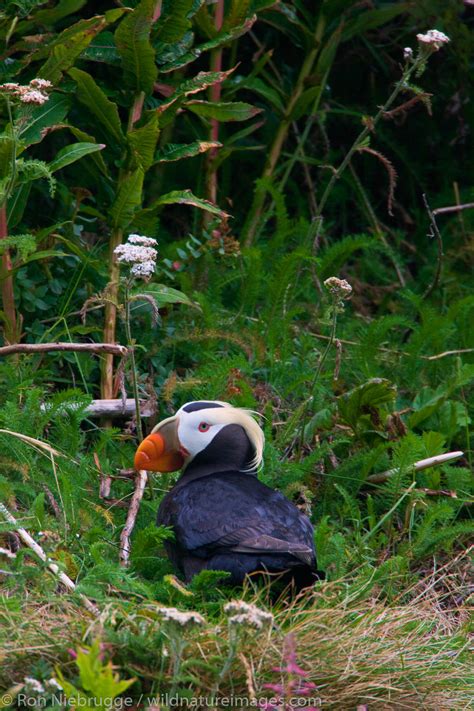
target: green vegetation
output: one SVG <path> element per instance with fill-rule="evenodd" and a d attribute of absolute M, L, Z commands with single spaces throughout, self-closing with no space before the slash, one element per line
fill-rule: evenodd
<path fill-rule="evenodd" d="M 468 651 L 473 525 L 472 437 L 474 361 L 472 265 L 473 222 L 469 126 L 473 124 L 472 79 L 474 9 L 460 0 L 400 2 L 221 0 L 146 0 L 117 3 L 107 0 L 5 0 L 0 9 L 0 271 L 2 345 L 0 371 L 0 684 L 0 707 L 21 707 L 21 693 L 56 709 L 57 684 L 80 706 L 94 698 L 101 709 L 131 698 L 139 706 L 171 707 L 170 698 L 243 697 L 251 701 L 281 697 L 266 709 L 288 709 L 291 695 L 323 709 L 465 709 L 473 702 L 474 682 Z M 155 526 L 158 503 L 177 475 L 152 476 L 133 528 L 129 566 L 120 565 L 120 538 L 135 485 L 130 469 L 141 428 L 136 416 L 97 419 L 88 408 L 93 400 L 119 398 L 122 394 L 141 402 L 143 430 L 191 399 L 220 399 L 261 412 L 267 441 L 261 480 L 283 492 L 309 513 L 315 526 L 318 565 L 328 577 L 307 594 L 274 602 L 268 586 L 227 589 L 208 571 L 186 586 L 176 578 L 162 548 L 169 531 Z M 158 240 L 157 268 L 151 279 L 131 278 L 116 249 L 136 233 Z M 70 350 L 28 351 L 28 344 L 121 344 L 128 349 L 96 353 Z M 415 461 L 455 450 L 464 454 L 454 461 L 414 472 Z M 17 532 L 20 525 L 41 545 L 50 560 L 42 562 Z M 433 26 L 451 39 L 437 46 L 415 39 Z M 353 290 L 349 295 L 324 285 L 332 277 L 346 280 Z M 51 561 L 77 585 L 71 593 L 48 566 Z M 227 604 L 236 599 L 247 602 L 237 625 Z"/>

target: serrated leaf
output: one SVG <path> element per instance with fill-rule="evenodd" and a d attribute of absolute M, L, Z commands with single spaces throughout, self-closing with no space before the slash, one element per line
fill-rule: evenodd
<path fill-rule="evenodd" d="M 106 130 L 107 134 L 117 142 L 122 145 L 125 140 L 122 130 L 121 123 L 118 111 L 117 105 L 108 98 L 103 91 L 96 83 L 90 74 L 76 68 L 69 70 L 69 74 L 77 84 L 78 89 L 77 94 L 79 101 L 88 107 L 91 112 L 98 120 Z"/>
<path fill-rule="evenodd" d="M 58 84 L 62 77 L 62 74 L 71 68 L 77 58 L 90 43 L 95 35 L 99 33 L 106 25 L 106 21 L 104 17 L 100 16 L 80 21 L 60 34 L 50 52 L 49 58 L 39 71 L 38 75 L 42 78 L 50 80 L 54 84 Z"/>
<path fill-rule="evenodd" d="M 127 139 L 132 159 L 132 166 L 140 165 L 146 171 L 154 163 L 154 155 L 159 134 L 158 119 L 157 113 L 153 112 L 148 122 L 144 125 L 127 133 Z"/>
<path fill-rule="evenodd" d="M 155 62 L 155 51 L 150 42 L 150 34 L 155 6 L 154 0 L 141 0 L 138 6 L 122 20 L 115 33 L 115 39 L 118 52 L 121 57 L 125 81 L 136 92 L 143 91 L 147 94 L 151 94 L 157 77 L 157 68 Z"/>
<path fill-rule="evenodd" d="M 223 144 L 213 141 L 197 141 L 187 144 L 169 144 L 155 154 L 155 163 L 171 162 L 196 156 L 213 148 L 220 148 Z"/>
<path fill-rule="evenodd" d="M 172 2 L 164 3 L 163 10 L 159 19 L 156 24 L 155 35 L 159 42 L 171 44 L 179 41 L 182 37 L 191 27 L 191 19 L 194 7 L 194 0 L 173 0 Z"/>
<path fill-rule="evenodd" d="M 217 215 L 222 218 L 229 217 L 228 213 L 225 212 L 209 201 L 199 198 L 192 193 L 191 190 L 175 190 L 163 195 L 152 203 L 154 204 L 146 209 L 154 209 L 162 205 L 177 204 L 185 204 L 193 206 L 213 214 Z"/>
<path fill-rule="evenodd" d="M 57 93 L 52 93 L 47 102 L 41 106 L 36 107 L 32 112 L 29 108 L 30 114 L 24 128 L 19 133 L 22 142 L 27 146 L 40 142 L 44 135 L 45 130 L 61 123 L 65 118 L 69 109 L 70 103 L 69 98 L 65 95 Z"/>
<path fill-rule="evenodd" d="M 195 100 L 186 102 L 185 106 L 194 113 L 202 117 L 215 119 L 221 122 L 243 121 L 253 117 L 263 110 L 244 102 L 210 102 L 199 100 Z"/>
<path fill-rule="evenodd" d="M 357 430 L 359 419 L 367 415 L 371 408 L 376 408 L 382 405 L 393 401 L 396 395 L 396 386 L 386 379 L 380 378 L 373 378 L 341 396 L 338 400 L 338 409 L 341 417 L 353 430 Z"/>
<path fill-rule="evenodd" d="M 138 168 L 122 180 L 117 196 L 110 210 L 110 215 L 113 227 L 125 229 L 131 221 L 137 208 L 141 205 L 142 197 L 142 191 L 144 176 L 144 172 L 142 168 Z"/>
<path fill-rule="evenodd" d="M 49 164 L 49 168 L 53 173 L 76 161 L 89 154 L 102 150 L 106 146 L 102 144 L 84 142 L 79 142 L 62 148 L 55 157 Z"/>

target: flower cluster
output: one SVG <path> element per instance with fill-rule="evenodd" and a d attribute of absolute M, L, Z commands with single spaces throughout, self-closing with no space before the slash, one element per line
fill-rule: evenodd
<path fill-rule="evenodd" d="M 228 620 L 229 624 L 234 625 L 243 625 L 261 630 L 264 626 L 273 623 L 273 614 L 259 608 L 255 605 L 246 603 L 242 600 L 228 602 L 224 607 L 224 612 L 229 615 Z"/>
<path fill-rule="evenodd" d="M 449 43 L 450 39 L 447 35 L 440 31 L 434 29 L 427 31 L 424 35 L 423 33 L 417 34 L 417 39 L 420 45 L 424 47 L 428 48 L 434 51 L 438 51 L 443 45 Z"/>
<path fill-rule="evenodd" d="M 296 642 L 293 634 L 289 634 L 285 637 L 283 655 L 283 667 L 273 667 L 272 671 L 281 675 L 278 683 L 263 683 L 263 689 L 269 689 L 278 696 L 271 702 L 265 699 L 260 699 L 259 707 L 264 711 L 289 711 L 298 706 L 302 706 L 309 711 L 320 711 L 319 707 L 311 706 L 301 702 L 306 697 L 306 702 L 310 702 L 310 694 L 314 694 L 317 688 L 315 684 L 307 679 L 309 673 L 301 668 L 297 663 Z M 299 703 L 295 706 L 296 699 Z"/>
<path fill-rule="evenodd" d="M 339 300 L 345 300 L 351 297 L 352 291 L 352 287 L 346 280 L 335 277 L 330 277 L 324 281 L 324 285 L 335 298 Z"/>
<path fill-rule="evenodd" d="M 23 103 L 41 105 L 45 103 L 49 98 L 47 90 L 52 88 L 51 82 L 47 80 L 39 78 L 32 79 L 28 85 L 19 85 L 21 84 L 11 82 L 0 85 L 0 92 L 4 92 Z"/>
<path fill-rule="evenodd" d="M 164 607 L 162 608 L 158 608 L 158 612 L 164 621 L 172 623 L 181 627 L 190 627 L 196 625 L 200 625 L 205 623 L 205 619 L 198 613 L 194 611 L 180 611 L 176 608 L 170 607 Z"/>
<path fill-rule="evenodd" d="M 155 239 L 135 234 L 130 234 L 126 243 L 115 248 L 114 252 L 117 256 L 118 263 L 130 265 L 130 275 L 135 277 L 144 278 L 148 278 L 152 276 L 155 270 L 158 251 L 154 247 L 158 244 Z"/>

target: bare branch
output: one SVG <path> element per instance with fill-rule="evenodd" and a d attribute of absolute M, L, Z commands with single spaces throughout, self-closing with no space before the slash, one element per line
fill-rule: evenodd
<path fill-rule="evenodd" d="M 88 352 L 100 354 L 111 354 L 125 357 L 128 353 L 127 347 L 115 344 L 103 343 L 68 343 L 56 342 L 54 343 L 24 344 L 14 344 L 6 346 L 0 348 L 0 356 L 5 356 L 18 353 L 32 354 L 34 353 L 60 351 L 81 352 Z"/>
<path fill-rule="evenodd" d="M 466 209 L 470 209 L 474 208 L 474 203 L 467 203 L 465 204 L 461 204 L 440 208 L 434 209 L 432 212 L 433 215 L 445 214 L 449 213 L 458 212 Z"/>
<path fill-rule="evenodd" d="M 124 567 L 129 567 L 130 545 L 130 537 L 134 528 L 141 501 L 142 500 L 148 477 L 147 471 L 143 470 L 139 470 L 136 477 L 135 488 L 131 501 L 125 525 L 120 536 L 120 554 L 119 552 L 120 564 Z"/>
<path fill-rule="evenodd" d="M 26 530 L 18 526 L 18 522 L 5 506 L 0 501 L 0 512 L 7 521 L 14 526 L 17 533 L 25 545 L 33 551 L 39 559 L 46 563 L 49 569 L 69 591 L 76 591 L 76 584 L 64 573 L 58 567 L 46 554 L 42 547 L 36 542 Z M 100 613 L 95 604 L 91 602 L 88 598 L 81 594 L 80 598 L 85 607 L 96 616 Z"/>
<path fill-rule="evenodd" d="M 439 465 L 449 463 L 458 459 L 465 454 L 461 451 L 455 451 L 431 457 L 417 461 L 410 468 L 414 470 L 415 472 Z M 399 473 L 399 469 L 394 469 L 371 475 L 367 477 L 366 481 L 370 483 L 382 483 Z"/>

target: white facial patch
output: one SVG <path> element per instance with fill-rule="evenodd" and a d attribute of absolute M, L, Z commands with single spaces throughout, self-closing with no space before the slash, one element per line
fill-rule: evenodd
<path fill-rule="evenodd" d="M 227 423 L 218 422 L 216 415 L 220 408 L 207 408 L 191 412 L 185 412 L 182 407 L 176 415 L 179 419 L 178 429 L 177 430 L 180 443 L 189 453 L 189 457 L 186 457 L 186 464 L 190 461 L 208 446 L 219 432 Z"/>

